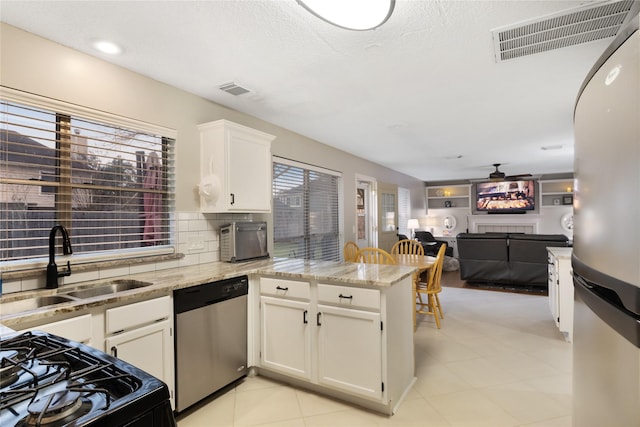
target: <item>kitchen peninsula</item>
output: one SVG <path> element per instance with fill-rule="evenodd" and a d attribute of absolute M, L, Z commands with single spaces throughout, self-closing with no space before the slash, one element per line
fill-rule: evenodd
<path fill-rule="evenodd" d="M 400 266 L 316 261 L 293 259 L 267 259 L 235 264 L 218 262 L 118 277 L 87 283 L 4 295 L 0 299 L 0 323 L 15 330 L 46 329 L 49 325 L 62 323 L 66 326 L 75 318 L 82 316 L 82 327 L 86 327 L 90 345 L 104 351 L 109 338 L 105 327 L 106 311 L 142 303 L 151 304 L 171 299 L 174 290 L 244 275 L 249 276 L 248 313 L 248 362 L 253 374 L 268 376 L 357 404 L 384 413 L 393 414 L 415 380 L 414 372 L 412 268 Z M 117 280 L 146 284 L 140 287 L 110 294 L 79 299 L 33 309 L 11 313 L 10 307 L 17 301 L 68 294 L 79 288 L 94 288 Z M 300 307 L 297 335 L 281 330 L 280 310 L 291 307 Z M 291 354 L 302 354 L 301 367 L 289 358 Z M 172 313 L 168 313 L 168 322 L 173 322 Z M 167 383 L 173 384 L 173 378 L 165 379 Z M 137 312 L 144 317 L 146 312 Z"/>

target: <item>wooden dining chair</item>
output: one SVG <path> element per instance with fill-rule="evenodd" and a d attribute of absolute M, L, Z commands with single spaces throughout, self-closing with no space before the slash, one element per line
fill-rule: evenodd
<path fill-rule="evenodd" d="M 360 249 L 357 254 L 356 260 L 359 262 L 374 264 L 384 264 L 395 265 L 396 263 L 393 257 L 387 252 L 382 249 L 373 247 L 366 247 Z"/>
<path fill-rule="evenodd" d="M 399 241 L 394 244 L 391 250 L 391 254 L 400 254 L 419 255 L 424 256 L 424 249 L 421 243 L 415 240 L 405 239 Z"/>
<path fill-rule="evenodd" d="M 343 248 L 343 252 L 344 262 L 356 262 L 357 260 L 357 254 L 360 248 L 359 247 L 356 243 L 352 241 L 347 241 L 349 242 L 346 242 Z"/>
<path fill-rule="evenodd" d="M 392 255 L 399 255 L 420 256 L 424 256 L 424 249 L 421 243 L 418 241 L 410 239 L 401 239 L 393 245 L 391 252 Z M 420 280 L 421 271 L 417 269 L 417 271 L 413 273 L 412 280 L 412 291 L 414 295 Z M 414 329 L 416 326 L 416 312 L 413 313 Z"/>
<path fill-rule="evenodd" d="M 442 271 L 446 248 L 446 245 L 442 245 L 437 253 L 436 260 L 432 267 L 427 271 L 427 282 L 418 281 L 416 285 L 416 313 L 421 314 L 429 314 L 434 316 L 438 328 L 442 327 L 439 320 L 444 318 L 442 309 L 438 295 L 442 291 L 441 283 Z"/>

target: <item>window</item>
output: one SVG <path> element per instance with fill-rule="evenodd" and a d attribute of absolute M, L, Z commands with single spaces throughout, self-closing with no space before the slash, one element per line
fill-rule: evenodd
<path fill-rule="evenodd" d="M 74 255 L 126 249 L 145 248 L 170 245 L 170 217 L 174 204 L 173 140 L 163 135 L 131 127 L 137 123 L 123 118 L 127 125 L 119 125 L 114 117 L 105 114 L 105 121 L 100 121 L 98 112 L 89 118 L 64 111 L 62 102 L 59 110 L 29 105 L 3 99 L 0 103 L 0 250 L 2 260 L 23 260 L 47 256 L 49 232 L 52 226 L 59 223 L 66 227 L 71 237 Z"/>
<path fill-rule="evenodd" d="M 339 261 L 341 256 L 340 237 L 340 214 L 339 207 L 341 178 L 338 173 L 283 159 L 276 159 L 273 164 L 273 189 L 274 247 L 274 256 L 318 260 Z"/>
<path fill-rule="evenodd" d="M 48 171 L 41 171 L 40 176 L 40 180 L 43 182 L 56 182 L 57 179 L 56 174 Z M 42 193 L 46 193 L 55 194 L 55 187 L 52 185 L 43 185 L 39 188 Z"/>
<path fill-rule="evenodd" d="M 384 193 L 380 192 L 381 202 L 381 213 L 380 211 L 381 219 L 380 223 L 382 231 L 391 232 L 396 231 L 396 195 L 392 193 Z"/>

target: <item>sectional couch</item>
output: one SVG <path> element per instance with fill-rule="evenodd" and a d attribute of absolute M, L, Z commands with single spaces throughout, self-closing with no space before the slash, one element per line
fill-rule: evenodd
<path fill-rule="evenodd" d="M 566 235 L 558 234 L 481 233 L 462 233 L 457 236 L 461 279 L 471 282 L 482 282 L 517 285 L 531 285 L 546 286 L 548 282 L 548 262 L 547 247 L 569 246 L 569 240 Z"/>

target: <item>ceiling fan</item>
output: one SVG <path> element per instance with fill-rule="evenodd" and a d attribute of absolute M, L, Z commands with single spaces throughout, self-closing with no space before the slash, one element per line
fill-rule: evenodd
<path fill-rule="evenodd" d="M 505 181 L 515 181 L 524 178 L 533 176 L 530 174 L 523 174 L 506 176 L 506 174 L 499 170 L 500 163 L 496 163 L 492 165 L 495 167 L 495 171 L 491 172 L 489 176 L 489 179 L 494 182 Z"/>

